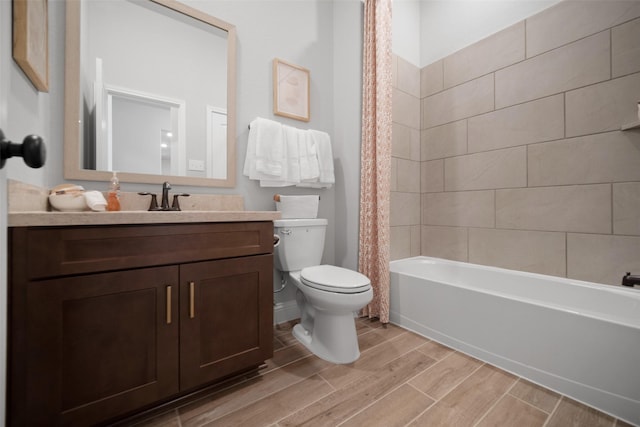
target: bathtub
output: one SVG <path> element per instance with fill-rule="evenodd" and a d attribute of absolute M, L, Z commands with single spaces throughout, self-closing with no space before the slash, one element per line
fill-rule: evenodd
<path fill-rule="evenodd" d="M 390 305 L 390 321 L 403 327 L 572 398 L 630 423 L 640 425 L 640 290 L 599 284 L 426 257 L 416 257 L 391 262 Z"/>

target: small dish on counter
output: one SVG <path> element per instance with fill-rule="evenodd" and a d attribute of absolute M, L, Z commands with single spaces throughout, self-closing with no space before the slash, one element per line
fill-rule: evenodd
<path fill-rule="evenodd" d="M 84 211 L 88 208 L 84 194 L 85 192 L 84 188 L 81 186 L 70 184 L 62 184 L 53 188 L 48 196 L 49 202 L 54 209 L 63 212 L 77 212 Z"/>

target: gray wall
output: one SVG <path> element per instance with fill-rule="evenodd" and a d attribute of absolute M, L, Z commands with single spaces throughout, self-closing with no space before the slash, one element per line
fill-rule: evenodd
<path fill-rule="evenodd" d="M 210 2 L 192 1 L 191 5 L 236 25 L 238 37 L 238 80 L 237 169 L 241 172 L 246 150 L 249 123 L 257 116 L 273 119 L 292 126 L 325 130 L 332 136 L 335 162 L 340 175 L 334 188 L 324 190 L 295 188 L 269 189 L 260 188 L 258 183 L 238 174 L 236 189 L 222 189 L 199 187 L 176 187 L 177 192 L 239 194 L 245 197 L 245 208 L 249 210 L 274 210 L 273 194 L 321 194 L 321 205 L 319 215 L 329 219 L 330 227 L 326 245 L 324 262 L 335 263 L 335 247 L 340 246 L 341 258 L 337 263 L 354 263 L 353 242 L 347 242 L 345 235 L 353 239 L 354 233 L 342 233 L 336 239 L 336 197 L 340 200 L 341 220 L 357 224 L 358 197 L 357 192 L 359 176 L 361 65 L 361 51 L 360 40 L 362 7 L 359 2 L 291 1 L 222 1 Z M 16 161 L 8 163 L 7 177 L 50 188 L 62 182 L 64 74 L 64 34 L 65 8 L 63 1 L 55 0 L 49 2 L 50 90 L 48 94 L 36 92 L 11 58 L 3 58 L 3 66 L 10 71 L 9 116 L 12 137 L 17 138 L 28 133 L 39 133 L 46 139 L 49 160 L 43 169 L 33 170 Z M 311 121 L 307 123 L 272 115 L 272 60 L 277 57 L 308 68 L 311 72 Z M 162 179 L 158 178 L 158 186 L 122 183 L 122 191 L 158 190 Z M 79 182 L 88 189 L 106 190 L 108 182 Z M 3 26 L 4 40 L 11 40 L 10 25 Z M 11 8 L 3 2 L 9 17 Z"/>
<path fill-rule="evenodd" d="M 358 259 L 360 162 L 362 59 L 362 6 L 360 1 L 339 1 L 334 3 L 333 21 L 334 25 L 333 54 L 333 73 L 334 77 L 332 110 L 334 122 L 334 137 L 333 152 L 335 159 L 336 186 L 335 193 L 335 259 L 335 265 L 357 270 Z"/>
<path fill-rule="evenodd" d="M 6 324 L 7 312 L 7 256 L 0 256 L 0 401 L 0 416 L 3 421 L 5 412 L 6 378 L 7 328 Z M 0 170 L 0 248 L 7 248 L 7 204 L 6 167 Z M 8 60 L 11 50 L 11 39 L 4 34 L 0 39 L 0 93 L 5 94 L 9 92 L 9 81 L 8 77 L 9 73 Z M 7 117 L 8 101 L 4 95 L 0 97 L 0 128 L 4 131 L 10 131 L 7 127 Z M 0 4 L 0 28 L 6 28 L 10 25 L 9 16 L 10 8 Z"/>
<path fill-rule="evenodd" d="M 4 422 L 5 406 L 6 366 L 6 317 L 7 311 L 6 294 L 6 179 L 10 178 L 40 186 L 52 186 L 62 181 L 62 145 L 63 113 L 62 102 L 63 98 L 64 26 L 64 17 L 62 3 L 58 0 L 49 1 L 49 46 L 50 86 L 49 93 L 38 93 L 12 58 L 12 6 L 10 1 L 0 1 L 0 125 L 7 138 L 15 142 L 21 142 L 26 135 L 34 133 L 43 137 L 47 143 L 47 164 L 45 168 L 37 169 L 29 169 L 21 159 L 10 159 L 0 173 L 0 248 L 0 326 L 0 422 Z"/>
<path fill-rule="evenodd" d="M 272 194 L 319 194 L 321 198 L 319 216 L 329 220 L 323 263 L 355 268 L 357 264 L 357 247 L 360 141 L 361 65 L 361 26 L 362 4 L 356 1 L 340 2 L 313 1 L 305 2 L 275 1 L 256 1 L 202 2 L 194 1 L 193 5 L 237 26 L 238 36 L 238 171 L 242 171 L 248 134 L 248 124 L 257 116 L 277 120 L 288 125 L 327 131 L 331 136 L 336 172 L 336 184 L 332 189 L 319 190 L 299 189 L 294 187 L 266 189 L 259 187 L 259 183 L 240 175 L 237 188 L 230 192 L 244 194 L 246 210 L 274 210 Z M 311 70 L 311 121 L 307 123 L 272 115 L 272 60 L 276 57 Z M 283 292 L 276 295 L 276 303 L 295 306 L 295 290 L 290 286 Z M 273 282 L 278 287 L 279 278 Z"/>
<path fill-rule="evenodd" d="M 361 46 L 362 5 L 359 1 L 335 2 L 316 0 L 301 2 L 279 1 L 191 1 L 191 5 L 236 25 L 238 32 L 238 79 L 237 170 L 241 171 L 245 156 L 249 122 L 257 116 L 278 120 L 289 125 L 326 131 L 332 136 L 337 182 L 331 190 L 288 189 L 261 189 L 258 183 L 238 174 L 237 188 L 225 189 L 194 187 L 175 187 L 176 192 L 234 194 L 243 194 L 247 210 L 274 210 L 273 194 L 320 194 L 322 199 L 319 215 L 330 221 L 323 262 L 350 267 L 357 266 L 357 241 L 360 140 Z M 50 85 L 49 94 L 36 91 L 11 57 L 11 1 L 0 1 L 0 27 L 2 48 L 0 52 L 0 91 L 3 100 L 0 104 L 0 123 L 10 139 L 19 140 L 31 132 L 41 135 L 46 141 L 48 156 L 44 169 L 29 169 L 21 160 L 11 160 L 0 173 L 1 197 L 0 208 L 1 244 L 6 248 L 6 178 L 44 187 L 52 187 L 63 182 L 64 55 L 65 7 L 62 0 L 49 0 L 49 47 Z M 276 57 L 311 69 L 311 122 L 306 123 L 273 116 L 271 62 Z M 122 183 L 122 191 L 160 191 L 161 178 L 156 185 Z M 0 322 L 6 318 L 6 279 L 3 273 L 0 282 Z M 0 323 L 0 373 L 4 375 L 6 351 L 5 327 Z M 88 189 L 107 190 L 108 182 L 77 182 Z M 292 302 L 293 293 L 282 293 L 276 299 L 281 302 Z M 0 268 L 6 266 L 6 255 L 1 255 Z M 0 412 L 4 404 L 4 395 L 0 393 Z M 0 378 L 1 388 L 6 382 Z"/>
<path fill-rule="evenodd" d="M 430 0 L 393 0 L 393 53 L 419 68 L 427 65 L 488 36 L 514 23 L 532 15 L 560 1 L 561 0 L 505 0 L 501 1 L 491 0 L 458 0 L 452 1 Z"/>

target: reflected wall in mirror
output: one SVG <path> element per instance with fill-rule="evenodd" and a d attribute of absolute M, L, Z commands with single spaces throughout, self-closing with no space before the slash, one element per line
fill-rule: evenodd
<path fill-rule="evenodd" d="M 108 181 L 111 171 L 116 170 L 122 182 L 158 183 L 168 179 L 173 184 L 230 187 L 235 186 L 235 68 L 236 54 L 234 26 L 174 0 L 133 0 L 87 1 L 67 1 L 65 132 L 65 178 Z"/>

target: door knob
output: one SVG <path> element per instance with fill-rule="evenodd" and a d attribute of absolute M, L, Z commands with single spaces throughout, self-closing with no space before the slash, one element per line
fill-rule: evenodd
<path fill-rule="evenodd" d="M 4 134 L 0 128 L 0 168 L 4 167 L 6 159 L 16 156 L 19 157 L 23 157 L 25 163 L 32 168 L 40 168 L 45 164 L 46 156 L 46 150 L 45 145 L 41 137 L 36 135 L 29 135 L 24 138 L 22 144 L 14 143 L 6 139 Z"/>

